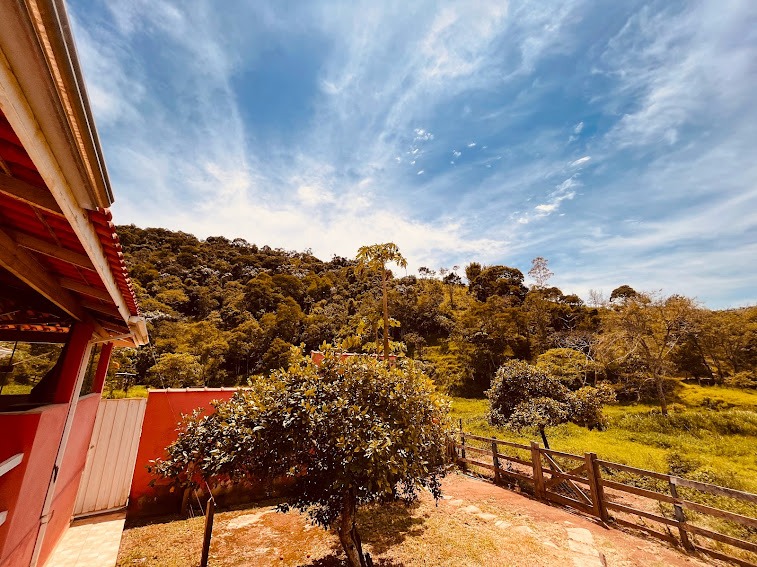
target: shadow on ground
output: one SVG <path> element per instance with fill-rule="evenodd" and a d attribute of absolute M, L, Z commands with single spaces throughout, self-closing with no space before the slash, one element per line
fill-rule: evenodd
<path fill-rule="evenodd" d="M 393 547 L 400 544 L 408 537 L 416 537 L 422 535 L 425 530 L 424 523 L 428 515 L 417 516 L 413 514 L 419 509 L 419 502 L 408 504 L 401 502 L 395 502 L 367 507 L 358 514 L 358 526 L 364 546 L 368 544 L 376 555 L 383 555 Z"/>
<path fill-rule="evenodd" d="M 299 567 L 345 567 L 347 564 L 345 560 L 340 558 L 341 555 L 335 554 L 322 558 L 310 563 L 305 564 Z M 404 563 L 395 561 L 390 559 L 373 559 L 373 565 L 376 567 L 405 567 Z"/>
<path fill-rule="evenodd" d="M 424 523 L 427 516 L 413 516 L 419 507 L 418 503 L 407 504 L 398 502 L 363 507 L 358 513 L 358 528 L 365 551 L 369 551 L 373 559 L 373 564 L 377 567 L 404 567 L 404 563 L 393 560 L 376 557 L 385 554 L 393 547 L 400 544 L 408 538 L 420 536 L 425 530 Z M 334 552 L 330 555 L 306 564 L 301 567 L 342 567 L 346 565 L 340 545 L 336 542 Z"/>

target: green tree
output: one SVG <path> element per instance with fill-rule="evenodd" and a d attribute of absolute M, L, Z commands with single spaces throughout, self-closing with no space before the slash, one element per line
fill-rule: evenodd
<path fill-rule="evenodd" d="M 666 378 L 672 368 L 673 353 L 678 346 L 683 343 L 694 326 L 696 306 L 693 300 L 677 295 L 665 297 L 637 293 L 633 296 L 625 297 L 625 302 L 609 312 L 603 321 L 603 343 L 613 354 L 615 360 L 624 360 L 629 361 L 638 368 L 640 375 L 655 388 L 662 414 L 667 415 L 667 403 L 665 387 Z"/>
<path fill-rule="evenodd" d="M 149 372 L 153 377 L 153 383 L 162 387 L 187 387 L 198 386 L 202 384 L 203 368 L 197 357 L 187 353 L 166 353 L 161 355 L 157 363 L 150 368 Z"/>
<path fill-rule="evenodd" d="M 528 291 L 523 282 L 524 278 L 522 272 L 516 268 L 500 265 L 496 265 L 483 268 L 473 280 L 469 280 L 469 290 L 478 300 L 483 302 L 492 295 L 496 295 L 509 298 L 514 305 L 520 305 L 525 297 Z M 470 264 L 466 270 L 466 274 L 474 275 L 475 269 L 468 270 L 474 265 Z"/>
<path fill-rule="evenodd" d="M 389 343 L 389 323 L 388 306 L 387 277 L 387 264 L 393 263 L 402 268 L 407 268 L 407 261 L 401 254 L 395 243 L 386 243 L 360 247 L 356 257 L 360 270 L 368 270 L 374 272 L 379 272 L 381 276 L 383 304 L 383 342 L 384 358 L 388 365 L 390 352 Z"/>
<path fill-rule="evenodd" d="M 454 266 L 451 271 L 447 272 L 445 268 L 445 273 L 443 273 L 443 281 L 447 288 L 449 296 L 450 307 L 453 311 L 455 309 L 454 294 L 456 288 L 462 286 L 463 284 L 462 278 L 456 273 L 458 266 Z"/>
<path fill-rule="evenodd" d="M 560 379 L 568 388 L 575 389 L 593 382 L 597 369 L 597 365 L 583 353 L 572 348 L 555 348 L 547 350 L 537 358 L 537 367 Z"/>
<path fill-rule="evenodd" d="M 617 300 L 623 301 L 634 297 L 639 294 L 630 286 L 625 284 L 614 289 L 611 293 L 610 297 L 610 301 L 613 302 Z"/>
<path fill-rule="evenodd" d="M 549 448 L 546 432 L 546 427 L 558 425 L 570 421 L 590 428 L 602 426 L 604 422 L 601 411 L 602 404 L 615 398 L 610 389 L 606 387 L 599 389 L 587 386 L 576 392 L 569 390 L 560 380 L 543 369 L 523 361 L 513 360 L 506 363 L 497 370 L 491 387 L 486 393 L 490 406 L 488 418 L 491 424 L 510 427 L 518 431 L 527 427 L 537 427 L 545 447 Z"/>
<path fill-rule="evenodd" d="M 215 403 L 215 412 L 206 416 L 194 415 L 184 421 L 178 440 L 167 448 L 168 457 L 155 465 L 156 472 L 180 485 L 198 486 L 205 482 L 290 476 L 294 485 L 289 499 L 281 509 L 294 508 L 307 514 L 314 523 L 323 527 L 335 527 L 351 567 L 365 567 L 356 520 L 358 505 L 402 499 L 409 501 L 415 499 L 422 488 L 428 488 L 437 499 L 440 495 L 440 480 L 445 472 L 445 451 L 449 426 L 447 402 L 437 393 L 431 381 L 408 360 L 390 368 L 371 357 L 354 357 L 344 360 L 331 349 L 326 347 L 324 360 L 317 366 L 307 357 L 301 357 L 286 370 L 275 371 L 268 378 L 255 380 L 249 389 L 237 392 L 231 400 Z"/>

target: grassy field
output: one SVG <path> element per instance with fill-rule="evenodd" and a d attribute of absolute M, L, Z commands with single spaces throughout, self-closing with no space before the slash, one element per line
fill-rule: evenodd
<path fill-rule="evenodd" d="M 130 398 L 147 397 L 148 395 L 148 386 L 140 385 L 136 385 L 128 388 L 128 392 L 122 389 L 118 389 L 110 391 L 106 388 L 103 394 L 103 397 L 111 399 L 120 399 L 128 397 Z"/>
<path fill-rule="evenodd" d="M 592 431 L 570 424 L 547 429 L 551 448 L 577 454 L 594 451 L 600 458 L 642 468 L 677 474 L 694 479 L 757 493 L 757 392 L 721 387 L 705 387 L 681 383 L 668 417 L 661 415 L 656 405 L 613 405 L 605 408 L 610 423 L 605 431 Z M 507 429 L 490 426 L 485 419 L 489 403 L 484 399 L 452 398 L 452 413 L 456 426 L 461 419 L 463 430 L 476 434 L 519 442 L 539 440 L 536 430 L 517 433 Z"/>

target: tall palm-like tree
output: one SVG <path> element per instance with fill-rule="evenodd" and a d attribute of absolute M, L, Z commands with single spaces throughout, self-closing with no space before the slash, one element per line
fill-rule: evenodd
<path fill-rule="evenodd" d="M 386 243 L 360 247 L 357 253 L 358 268 L 361 272 L 366 271 L 380 272 L 382 282 L 383 304 L 383 337 L 384 359 L 388 365 L 389 362 L 389 342 L 388 327 L 389 329 L 387 282 L 387 263 L 393 263 L 402 268 L 407 268 L 407 262 L 400 252 L 396 244 L 392 243 Z"/>

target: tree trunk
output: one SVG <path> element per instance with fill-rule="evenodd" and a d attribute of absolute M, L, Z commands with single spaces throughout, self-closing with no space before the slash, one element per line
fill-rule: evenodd
<path fill-rule="evenodd" d="M 357 498 L 354 490 L 347 490 L 344 495 L 344 500 L 338 526 L 338 533 L 340 541 L 347 557 L 347 561 L 350 567 L 366 567 L 366 563 L 362 550 L 359 536 L 356 525 Z"/>
<path fill-rule="evenodd" d="M 664 388 L 664 380 L 656 376 L 655 379 L 661 410 L 662 415 L 666 416 L 668 415 L 667 404 Z"/>
<path fill-rule="evenodd" d="M 539 431 L 541 435 L 544 446 L 546 449 L 550 449 L 550 447 L 543 427 L 539 427 Z"/>
<path fill-rule="evenodd" d="M 383 313 L 384 329 L 383 336 L 384 358 L 387 368 L 389 365 L 389 342 L 388 307 L 387 289 L 386 272 L 386 268 L 382 266 L 382 279 L 383 301 Z"/>

